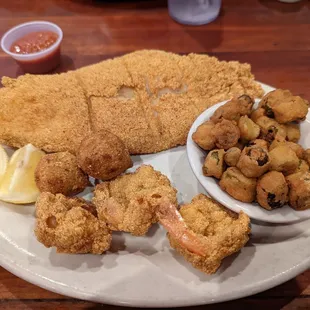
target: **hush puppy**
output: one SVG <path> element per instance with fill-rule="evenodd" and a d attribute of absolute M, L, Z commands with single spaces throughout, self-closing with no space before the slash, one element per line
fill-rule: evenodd
<path fill-rule="evenodd" d="M 87 176 L 78 166 L 76 157 L 72 154 L 68 152 L 58 152 L 60 153 L 47 154 L 42 157 L 39 162 L 36 168 L 35 173 L 35 180 L 37 186 L 41 192 L 49 192 L 53 194 L 61 193 L 66 196 L 74 195 L 84 190 L 87 186 L 89 181 Z"/>
<path fill-rule="evenodd" d="M 116 177 L 132 166 L 133 164 L 128 151 L 122 140 L 115 135 L 108 131 L 103 130 L 92 134 L 83 139 L 78 150 L 77 155 L 78 164 L 84 172 L 97 179 L 104 180 L 108 180 Z"/>

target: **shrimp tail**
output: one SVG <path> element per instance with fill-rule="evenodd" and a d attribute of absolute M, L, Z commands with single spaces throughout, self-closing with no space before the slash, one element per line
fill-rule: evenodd
<path fill-rule="evenodd" d="M 176 206 L 172 204 L 167 200 L 162 200 L 157 209 L 157 216 L 161 225 L 165 228 L 174 239 L 185 248 L 189 251 L 200 256 L 207 256 L 207 247 L 202 237 L 196 234 L 191 230 L 187 226 L 178 210 Z"/>

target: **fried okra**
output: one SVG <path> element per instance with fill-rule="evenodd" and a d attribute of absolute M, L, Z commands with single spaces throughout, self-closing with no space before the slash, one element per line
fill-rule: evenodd
<path fill-rule="evenodd" d="M 247 146 L 257 146 L 262 148 L 268 150 L 268 142 L 262 139 L 257 139 L 250 141 Z"/>
<path fill-rule="evenodd" d="M 286 178 L 287 181 L 290 189 L 289 198 L 289 203 L 291 207 L 298 211 L 309 209 L 310 209 L 310 173 L 308 172 L 300 172 L 298 173 L 292 174 Z"/>
<path fill-rule="evenodd" d="M 210 150 L 214 148 L 215 146 L 215 140 L 216 140 L 214 136 L 210 131 L 214 128 L 215 124 L 209 121 L 207 121 L 200 125 L 193 134 L 192 137 L 193 141 L 203 149 L 206 150 Z"/>
<path fill-rule="evenodd" d="M 235 167 L 229 167 L 223 174 L 219 184 L 222 190 L 226 191 L 230 195 L 234 198 L 241 201 L 246 202 L 254 202 L 256 195 L 256 178 L 249 178 L 243 175 L 239 169 Z"/>
<path fill-rule="evenodd" d="M 217 148 L 226 150 L 236 145 L 237 144 L 240 137 L 240 131 L 238 127 L 231 121 L 224 119 L 220 121 L 212 128 L 211 133 L 215 138 L 215 144 Z"/>
<path fill-rule="evenodd" d="M 233 148 L 228 149 L 225 154 L 224 156 L 224 160 L 227 165 L 232 167 L 236 166 L 241 154 L 241 152 L 240 148 L 236 147 L 231 147 Z"/>
<path fill-rule="evenodd" d="M 238 122 L 238 126 L 240 131 L 240 139 L 248 141 L 256 139 L 259 136 L 260 132 L 260 127 L 256 124 L 246 115 L 245 116 L 241 116 Z"/>
<path fill-rule="evenodd" d="M 243 95 L 241 96 L 233 99 L 229 101 L 220 107 L 216 110 L 211 118 L 211 121 L 215 123 L 219 122 L 223 119 L 234 121 L 238 122 L 239 118 L 244 115 L 250 115 L 254 102 L 253 98 L 247 95 Z"/>
<path fill-rule="evenodd" d="M 309 166 L 310 164 L 310 149 L 306 149 L 304 152 L 303 157 L 304 161 L 305 159 L 308 164 Z"/>
<path fill-rule="evenodd" d="M 269 148 L 269 151 L 271 151 L 275 148 L 282 145 L 282 146 L 285 145 L 292 149 L 296 154 L 298 158 L 302 159 L 304 156 L 304 152 L 305 152 L 303 148 L 298 144 L 293 142 L 287 141 L 282 141 L 274 140 L 271 144 Z"/>
<path fill-rule="evenodd" d="M 261 134 L 260 137 L 268 142 L 272 142 L 274 139 L 281 140 L 285 140 L 287 135 L 287 132 L 285 126 L 278 123 L 273 119 L 269 118 L 265 116 L 261 116 L 263 117 L 258 118 L 256 122 L 259 126 L 261 130 Z"/>
<path fill-rule="evenodd" d="M 262 176 L 257 182 L 257 200 L 260 205 L 267 210 L 271 210 L 283 207 L 288 201 L 288 186 L 285 179 L 284 175 L 280 172 L 274 171 L 270 171 Z"/>
<path fill-rule="evenodd" d="M 207 156 L 204 162 L 203 168 L 203 174 L 206 176 L 213 176 L 218 179 L 220 179 L 225 169 L 225 165 L 224 158 L 225 151 L 222 149 L 215 149 L 211 151 L 210 151 Z"/>
<path fill-rule="evenodd" d="M 269 155 L 267 150 L 258 146 L 251 146 L 243 149 L 241 155 L 237 164 L 237 168 L 247 177 L 252 178 L 260 177 L 263 174 L 269 169 L 270 161 Z"/>
<path fill-rule="evenodd" d="M 309 172 L 309 167 L 308 163 L 304 160 L 303 159 L 299 159 L 299 163 L 297 168 L 294 172 L 294 173 L 303 172 Z"/>
<path fill-rule="evenodd" d="M 42 157 L 39 162 L 36 168 L 35 173 L 35 178 L 36 184 L 40 191 L 41 192 L 49 192 L 55 194 L 60 193 L 66 196 L 74 195 L 84 190 L 87 186 L 89 182 L 88 177 L 78 166 L 76 156 L 68 152 L 58 152 L 60 153 L 47 154 Z"/>
<path fill-rule="evenodd" d="M 301 135 L 299 126 L 298 124 L 290 123 L 285 125 L 287 133 L 287 140 L 293 142 L 297 143 L 299 140 Z"/>
<path fill-rule="evenodd" d="M 291 92 L 288 90 L 277 89 L 269 93 L 264 96 L 259 104 L 259 107 L 264 108 L 267 116 L 276 118 L 275 119 L 278 123 L 283 124 L 295 121 L 299 121 L 304 120 L 308 112 L 309 103 L 305 100 L 298 96 L 293 96 Z"/>
<path fill-rule="evenodd" d="M 265 109 L 261 108 L 256 108 L 258 109 L 253 110 L 251 113 L 250 117 L 252 121 L 256 123 L 259 118 L 263 116 L 266 116 L 266 112 Z"/>
<path fill-rule="evenodd" d="M 299 160 L 296 154 L 289 146 L 285 145 L 281 145 L 276 147 L 269 152 L 270 160 L 270 170 L 274 170 L 276 171 L 283 172 L 284 176 L 292 173 L 297 169 L 299 162 Z"/>

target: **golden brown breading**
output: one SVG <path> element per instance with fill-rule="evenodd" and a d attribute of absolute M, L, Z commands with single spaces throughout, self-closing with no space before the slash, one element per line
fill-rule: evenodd
<path fill-rule="evenodd" d="M 298 211 L 300 211 L 310 209 L 310 173 L 308 172 L 300 172 L 293 174 L 289 175 L 286 179 L 288 183 L 290 189 L 289 196 L 289 205 L 294 209 Z"/>
<path fill-rule="evenodd" d="M 281 172 L 283 172 L 284 175 L 288 175 L 293 173 L 298 167 L 299 163 L 299 159 L 296 154 L 289 146 L 285 145 L 281 145 L 276 147 L 269 152 L 270 161 L 270 165 L 269 169 Z"/>
<path fill-rule="evenodd" d="M 254 102 L 253 98 L 247 95 L 242 95 L 242 96 L 235 98 L 234 98 L 218 108 L 211 117 L 211 121 L 217 123 L 223 120 L 224 119 L 238 122 L 241 116 L 250 115 Z"/>
<path fill-rule="evenodd" d="M 287 133 L 287 140 L 293 142 L 298 143 L 299 140 L 301 135 L 300 130 L 299 124 L 289 123 L 285 125 Z"/>
<path fill-rule="evenodd" d="M 82 89 L 74 76 L 70 72 L 65 74 L 45 75 L 24 75 L 15 80 L 3 77 L 2 82 L 5 88 L 0 89 L 0 142 L 15 147 L 21 147 L 29 143 L 47 152 L 52 152 L 69 151 L 74 153 L 84 136 L 90 132 L 90 126 L 87 102 Z"/>
<path fill-rule="evenodd" d="M 211 131 L 214 127 L 215 125 L 214 123 L 210 121 L 206 121 L 197 127 L 196 131 L 192 134 L 192 138 L 195 143 L 199 145 L 202 149 L 207 150 L 212 150 L 215 146 L 216 137 L 213 135 Z"/>
<path fill-rule="evenodd" d="M 215 144 L 217 148 L 222 148 L 225 150 L 235 146 L 237 143 L 240 137 L 240 131 L 237 125 L 233 122 L 229 120 L 223 119 L 215 125 L 211 130 L 211 136 L 212 134 L 215 138 Z"/>
<path fill-rule="evenodd" d="M 8 89 L 1 90 L 0 121 L 8 124 L 0 129 L 0 141 L 12 146 L 20 147 L 29 142 L 49 152 L 69 151 L 75 153 L 78 146 L 84 135 L 105 129 L 110 131 L 122 139 L 131 154 L 155 153 L 185 143 L 190 126 L 201 111 L 217 102 L 244 93 L 257 96 L 262 95 L 262 87 L 254 81 L 249 65 L 232 62 L 221 62 L 213 57 L 196 55 L 184 56 L 153 50 L 142 50 L 111 60 L 104 61 L 97 64 L 59 75 L 32 76 L 27 75 L 16 80 L 4 78 L 3 83 Z M 184 66 L 184 60 L 188 67 Z"/>
<path fill-rule="evenodd" d="M 235 167 L 229 167 L 223 174 L 219 184 L 222 190 L 226 191 L 230 195 L 234 198 L 241 201 L 246 202 L 254 202 L 256 195 L 256 178 L 249 178 L 243 175 L 239 169 Z"/>
<path fill-rule="evenodd" d="M 109 249 L 112 237 L 110 232 L 103 220 L 98 220 L 95 207 L 91 204 L 80 198 L 68 198 L 60 194 L 54 195 L 47 192 L 41 193 L 36 203 L 36 222 L 35 233 L 39 242 L 43 243 L 47 247 L 56 247 L 58 253 L 87 253 L 100 254 Z"/>
<path fill-rule="evenodd" d="M 284 175 L 282 173 L 275 171 L 270 171 L 262 176 L 257 183 L 257 200 L 260 205 L 267 210 L 271 210 L 283 207 L 288 201 L 288 186 L 285 179 Z"/>
<path fill-rule="evenodd" d="M 201 256 L 193 253 L 182 245 L 168 232 L 168 236 L 171 246 L 189 262 L 196 268 L 208 274 L 215 273 L 220 266 L 223 259 L 228 256 L 238 251 L 246 244 L 249 239 L 250 229 L 250 220 L 248 216 L 241 211 L 238 215 L 228 210 L 213 200 L 204 195 L 200 194 L 193 198 L 191 203 L 181 207 L 180 212 L 188 228 L 203 239 L 206 247 L 206 256 Z"/>
<path fill-rule="evenodd" d="M 171 203 L 177 204 L 176 194 L 177 190 L 172 187 L 168 178 L 148 165 L 143 165 L 133 173 L 126 174 L 118 177 L 114 180 L 97 185 L 94 194 L 95 195 L 93 201 L 97 208 L 99 218 L 107 222 L 110 229 L 117 231 L 122 231 L 129 232 L 133 235 L 141 236 L 147 232 L 151 225 L 157 222 L 156 208 L 159 202 L 163 198 L 168 198 Z"/>
<path fill-rule="evenodd" d="M 238 122 L 238 126 L 240 131 L 240 138 L 243 140 L 247 141 L 254 140 L 259 136 L 260 132 L 260 127 L 256 124 L 246 115 L 245 116 L 241 116 Z"/>
<path fill-rule="evenodd" d="M 53 194 L 61 193 L 66 196 L 73 195 L 78 193 L 84 190 L 87 186 L 89 181 L 87 176 L 78 166 L 76 157 L 72 154 L 68 152 L 58 152 L 60 153 L 47 154 L 42 157 L 39 162 L 36 168 L 35 173 L 35 180 L 37 186 L 41 192 L 49 192 Z"/>
<path fill-rule="evenodd" d="M 187 95 L 188 100 L 191 100 L 196 106 L 200 113 L 216 103 L 244 94 L 254 97 L 261 97 L 264 93 L 260 85 L 254 81 L 254 77 L 251 73 L 251 68 L 249 64 L 244 64 L 234 61 L 220 61 L 216 58 L 205 55 L 194 54 L 190 54 L 187 56 L 178 57 L 177 60 L 183 74 L 183 81 L 188 90 Z"/>
<path fill-rule="evenodd" d="M 277 122 L 281 124 L 289 123 L 290 122 L 304 120 L 308 112 L 309 103 L 305 100 L 298 96 L 293 96 L 289 90 L 277 89 L 271 92 L 270 92 L 264 96 L 259 104 L 259 107 L 264 108 L 268 117 L 274 117 Z"/>
<path fill-rule="evenodd" d="M 89 175 L 97 179 L 104 180 L 109 180 L 119 175 L 132 166 L 133 164 L 128 151 L 123 141 L 109 131 L 104 130 L 99 132 L 91 134 L 83 139 L 77 153 L 77 161 L 82 170 Z"/>
<path fill-rule="evenodd" d="M 236 166 L 241 154 L 241 150 L 237 147 L 231 147 L 233 148 L 228 149 L 225 154 L 224 157 L 225 163 L 229 166 L 233 167 Z"/>
<path fill-rule="evenodd" d="M 225 169 L 225 164 L 224 159 L 225 151 L 222 149 L 215 149 L 210 151 L 205 159 L 202 169 L 205 176 L 213 176 L 218 179 L 220 179 Z"/>
<path fill-rule="evenodd" d="M 287 146 L 295 152 L 298 158 L 302 159 L 304 156 L 305 152 L 301 145 L 298 144 L 290 141 L 282 141 L 274 140 L 271 144 L 269 148 L 269 151 L 271 151 L 275 148 L 279 146 Z"/>
<path fill-rule="evenodd" d="M 267 149 L 257 146 L 251 146 L 249 147 L 245 147 L 243 150 L 236 166 L 246 177 L 250 178 L 254 178 L 259 177 L 269 170 L 270 162 L 270 158 Z"/>

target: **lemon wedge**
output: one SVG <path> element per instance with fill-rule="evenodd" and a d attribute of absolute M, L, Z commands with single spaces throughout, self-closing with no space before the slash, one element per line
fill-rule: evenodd
<path fill-rule="evenodd" d="M 35 180 L 35 170 L 38 163 L 40 159 L 44 154 L 42 151 L 30 144 L 28 144 L 22 148 L 15 151 L 11 158 L 9 162 L 5 173 L 0 183 L 0 200 L 12 203 L 18 204 L 22 204 L 31 203 L 35 201 L 40 193 L 36 185 Z"/>
<path fill-rule="evenodd" d="M 8 163 L 8 156 L 4 148 L 0 145 L 0 183 L 6 171 Z"/>

